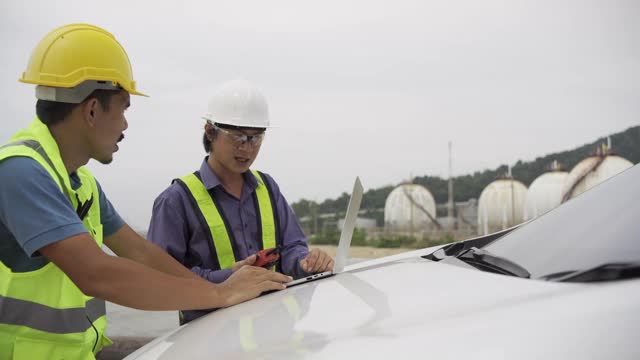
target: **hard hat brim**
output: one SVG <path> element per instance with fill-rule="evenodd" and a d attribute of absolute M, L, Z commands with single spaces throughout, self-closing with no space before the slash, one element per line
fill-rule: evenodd
<path fill-rule="evenodd" d="M 24 83 L 52 87 L 67 88 L 71 88 L 76 86 L 82 82 L 70 86 L 61 86 L 58 84 L 53 82 L 37 81 L 28 80 L 21 77 L 18 81 Z M 128 92 L 130 95 L 134 95 L 148 97 L 150 96 L 148 95 L 133 89 L 123 86 L 118 82 L 121 88 Z M 113 81 L 110 79 L 94 79 L 101 81 Z"/>
<path fill-rule="evenodd" d="M 246 128 L 267 129 L 272 128 L 276 128 L 278 127 L 270 124 L 266 124 L 256 125 L 255 123 L 251 123 L 233 122 L 234 123 L 223 121 L 219 121 L 208 115 L 201 116 L 202 120 L 213 122 L 211 123 L 216 123 L 238 127 Z"/>

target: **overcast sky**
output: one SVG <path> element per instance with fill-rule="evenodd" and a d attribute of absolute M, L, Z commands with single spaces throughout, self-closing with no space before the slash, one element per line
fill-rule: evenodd
<path fill-rule="evenodd" d="M 176 1 L 169 4 L 157 1 L 0 1 L 0 40 L 3 66 L 0 71 L 0 96 L 2 100 L 0 142 L 6 142 L 12 133 L 28 124 L 35 114 L 34 87 L 17 82 L 35 45 L 49 31 L 66 23 L 85 22 L 101 26 L 115 35 L 129 54 L 139 89 L 152 97 L 133 97 L 126 138 L 109 167 L 91 161 L 89 165 L 120 213 L 135 229 L 147 228 L 153 200 L 173 179 L 197 169 L 204 155 L 201 145 L 202 121 L 211 92 L 221 83 L 241 76 L 261 87 L 269 102 L 272 123 L 279 127 L 269 131 L 254 167 L 273 175 L 290 203 L 304 198 L 320 201 L 350 190 L 354 177 L 359 174 L 366 188 L 396 184 L 412 175 L 447 175 L 447 142 L 453 140 L 454 176 L 568 149 L 640 123 L 640 0 L 564 1 L 471 0 L 317 1 Z"/>

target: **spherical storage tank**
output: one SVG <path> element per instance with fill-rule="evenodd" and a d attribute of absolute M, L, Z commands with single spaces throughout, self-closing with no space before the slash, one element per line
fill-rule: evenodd
<path fill-rule="evenodd" d="M 535 179 L 531 184 L 527 192 L 524 207 L 523 220 L 528 220 L 536 217 L 560 205 L 562 201 L 563 187 L 569 172 L 557 170 L 544 173 Z"/>
<path fill-rule="evenodd" d="M 505 178 L 496 180 L 488 185 L 482 192 L 479 198 L 478 213 L 478 233 L 482 235 L 491 233 L 502 230 L 523 222 L 523 213 L 524 203 L 527 191 L 526 186 L 520 182 L 511 178 Z"/>
<path fill-rule="evenodd" d="M 432 217 L 436 218 L 436 206 L 435 201 L 431 193 L 423 186 L 416 184 L 404 184 L 395 188 L 386 199 L 384 212 L 385 228 L 392 230 L 412 230 L 427 229 L 432 223 L 428 215 L 423 211 L 426 210 Z"/>
<path fill-rule="evenodd" d="M 574 167 L 568 175 L 563 186 L 563 202 L 582 193 L 599 184 L 609 178 L 633 166 L 633 163 L 622 157 L 615 155 L 607 154 L 605 155 L 594 155 L 583 160 Z"/>

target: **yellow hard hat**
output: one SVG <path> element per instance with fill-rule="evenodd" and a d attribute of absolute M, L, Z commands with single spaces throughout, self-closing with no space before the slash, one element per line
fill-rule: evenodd
<path fill-rule="evenodd" d="M 131 94 L 147 96 L 136 90 L 136 84 L 133 78 L 130 61 L 124 49 L 114 36 L 102 28 L 87 24 L 71 24 L 54 29 L 44 37 L 35 48 L 31 56 L 26 70 L 19 79 L 21 82 L 56 88 L 72 88 L 88 80 L 103 81 L 109 81 L 114 85 L 118 85 Z"/>

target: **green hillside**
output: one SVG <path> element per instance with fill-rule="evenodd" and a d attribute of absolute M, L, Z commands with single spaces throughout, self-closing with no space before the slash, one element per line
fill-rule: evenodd
<path fill-rule="evenodd" d="M 594 152 L 597 146 L 606 142 L 606 136 L 572 150 L 546 155 L 527 162 L 519 161 L 512 167 L 513 177 L 529 186 L 534 179 L 544 172 L 546 167 L 555 159 L 569 170 L 580 161 Z M 477 171 L 472 174 L 454 177 L 455 201 L 463 201 L 473 198 L 478 198 L 482 190 L 500 174 L 505 174 L 508 166 L 504 164 L 492 170 Z M 615 153 L 629 160 L 635 164 L 640 163 L 640 126 L 635 126 L 624 131 L 610 136 Z M 292 204 L 298 217 L 309 216 L 314 210 L 317 214 L 342 212 L 346 209 L 349 196 L 344 192 L 340 197 L 333 199 L 328 199 L 318 204 L 304 199 Z M 447 180 L 439 177 L 425 175 L 414 178 L 414 183 L 426 186 L 432 193 L 437 203 L 443 203 L 447 201 Z M 387 197 L 394 187 L 388 186 L 380 188 L 368 190 L 364 195 L 361 207 L 372 211 L 383 208 Z M 377 216 L 371 216 L 376 218 L 380 216 L 379 210 Z"/>

